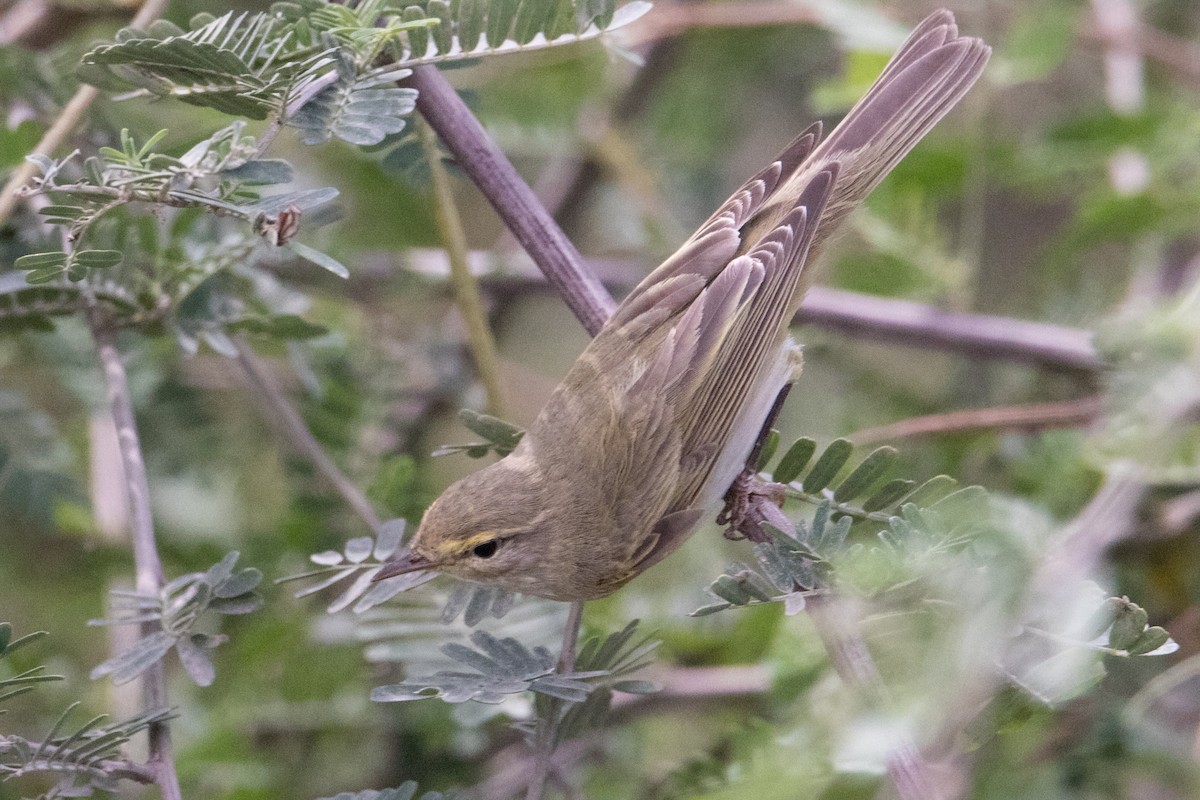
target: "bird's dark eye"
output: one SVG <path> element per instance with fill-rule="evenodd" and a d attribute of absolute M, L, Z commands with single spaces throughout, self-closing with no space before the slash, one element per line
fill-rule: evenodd
<path fill-rule="evenodd" d="M 473 555 L 485 559 L 492 557 L 498 550 L 499 546 L 499 540 L 493 539 L 476 545 L 472 550 Z"/>

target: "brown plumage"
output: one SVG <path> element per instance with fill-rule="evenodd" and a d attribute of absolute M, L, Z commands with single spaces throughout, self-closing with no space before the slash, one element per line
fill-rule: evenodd
<path fill-rule="evenodd" d="M 604 597 L 675 550 L 704 518 L 713 516 L 725 491 L 741 470 L 774 397 L 799 366 L 786 329 L 802 297 L 807 263 L 815 258 L 845 217 L 979 78 L 990 51 L 979 39 L 959 37 L 951 13 L 939 10 L 916 28 L 866 95 L 823 142 L 819 123 L 806 130 L 770 165 L 740 188 L 682 247 L 633 289 L 573 366 L 512 454 L 450 486 L 427 511 L 409 550 L 383 569 L 377 579 L 428 567 L 528 594 L 569 601 Z"/>

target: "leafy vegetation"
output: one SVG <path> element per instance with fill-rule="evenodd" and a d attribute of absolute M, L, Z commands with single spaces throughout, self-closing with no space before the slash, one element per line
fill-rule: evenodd
<path fill-rule="evenodd" d="M 1120 37 L 1079 4 L 1016 2 L 987 19 L 955 6 L 963 31 L 984 32 L 997 51 L 983 84 L 881 185 L 816 281 L 929 306 L 890 307 L 930 336 L 869 343 L 844 332 L 864 327 L 863 300 L 831 326 L 804 325 L 805 370 L 758 458 L 753 541 L 728 541 L 707 525 L 683 549 L 611 598 L 588 604 L 578 642 L 565 606 L 418 572 L 373 583 L 442 485 L 485 460 L 513 452 L 538 406 L 584 342 L 468 185 L 475 166 L 420 144 L 412 70 L 451 67 L 471 110 L 545 195 L 572 238 L 615 290 L 626 290 L 739 182 L 818 112 L 836 117 L 866 89 L 914 13 L 901 3 L 796 5 L 794 20 L 758 19 L 753 4 L 648 8 L 609 0 L 295 0 L 235 9 L 175 0 L 163 18 L 120 29 L 88 8 L 46 5 L 47 31 L 0 50 L 1 170 L 33 168 L 0 235 L 0 581 L 7 587 L 0 625 L 0 793 L 22 797 L 129 796 L 141 783 L 173 800 L 172 772 L 186 797 L 453 800 L 458 797 L 859 798 L 893 791 L 889 769 L 921 770 L 927 753 L 962 797 L 1196 796 L 1195 623 L 1200 586 L 1200 359 L 1195 76 L 1170 54 L 1200 31 L 1200 11 L 1180 0 L 1138 9 L 1154 63 L 1116 100 L 1106 57 Z M 444 216 L 458 215 L 499 347 L 508 421 L 488 415 L 448 283 Z M 102 95 L 53 147 L 36 147 L 81 81 Z M 940 323 L 963 311 L 991 313 L 952 330 L 1007 336 L 1004 348 L 963 344 Z M 429 189 L 430 159 L 444 159 L 458 180 L 451 210 Z M 159 700 L 133 706 L 116 687 L 138 678 Z M 1018 329 L 1018 319 L 1074 327 Z"/>

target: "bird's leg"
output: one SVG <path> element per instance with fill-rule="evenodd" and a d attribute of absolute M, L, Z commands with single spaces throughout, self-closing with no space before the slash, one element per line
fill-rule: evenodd
<path fill-rule="evenodd" d="M 757 478 L 757 464 L 764 444 L 793 385 L 788 382 L 779 392 L 765 420 L 743 470 L 731 485 L 725 496 L 725 506 L 715 522 L 720 525 L 728 525 L 724 535 L 730 539 L 748 539 L 755 542 L 770 541 L 770 535 L 761 527 L 765 522 L 785 532 L 794 534 L 794 527 L 780 509 L 785 499 L 785 487 L 781 484 Z"/>

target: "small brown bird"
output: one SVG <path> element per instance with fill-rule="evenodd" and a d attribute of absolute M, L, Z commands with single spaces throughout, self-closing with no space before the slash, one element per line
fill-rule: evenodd
<path fill-rule="evenodd" d="M 981 40 L 959 36 L 952 14 L 942 9 L 928 17 L 912 33 L 865 96 L 823 142 L 819 123 L 808 128 L 773 162 L 739 189 L 689 240 L 630 293 L 572 367 L 512 454 L 450 486 L 427 510 L 409 549 L 383 568 L 375 580 L 432 568 L 467 580 L 566 602 L 604 597 L 677 549 L 703 519 L 713 515 L 744 464 L 778 391 L 794 376 L 799 360 L 787 326 L 802 298 L 805 270 L 845 218 L 978 79 L 991 51 Z"/>

